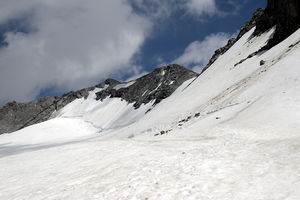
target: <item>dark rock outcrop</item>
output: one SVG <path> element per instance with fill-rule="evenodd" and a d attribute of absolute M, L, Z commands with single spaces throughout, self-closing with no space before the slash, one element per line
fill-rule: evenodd
<path fill-rule="evenodd" d="M 152 72 L 138 79 L 130 86 L 118 89 L 113 88 L 101 91 L 97 93 L 97 100 L 102 100 L 108 97 L 114 97 L 121 98 L 130 103 L 134 103 L 134 108 L 139 108 L 142 104 L 146 104 L 153 100 L 155 105 L 162 100 L 168 97 L 185 81 L 192 78 L 197 76 L 198 74 L 190 70 L 178 65 L 174 64 L 172 65 L 164 66 L 156 69 Z"/>
<path fill-rule="evenodd" d="M 298 29 L 300 28 L 300 0 L 268 0 L 267 8 L 266 8 L 264 13 L 257 21 L 256 29 L 253 35 L 259 35 L 265 32 L 276 25 L 276 30 L 273 38 L 269 40 L 268 44 L 262 49 L 264 50 L 269 49 L 276 45 L 288 37 Z"/>
<path fill-rule="evenodd" d="M 56 99 L 52 97 L 45 97 L 38 100 L 39 101 L 34 101 L 27 103 L 18 103 L 14 101 L 14 102 L 7 103 L 0 111 L 0 133 L 10 132 L 18 130 L 27 125 L 29 125 L 40 122 L 49 118 L 51 114 L 55 109 L 54 103 Z"/>
<path fill-rule="evenodd" d="M 93 87 L 87 88 L 73 92 L 73 91 L 58 97 L 45 97 L 38 100 L 25 103 L 10 102 L 0 109 L 0 134 L 16 131 L 25 127 L 45 121 L 50 118 L 54 111 L 57 111 L 76 99 L 84 97 L 85 99 L 90 94 L 88 93 L 96 88 L 107 88 L 97 94 L 97 99 L 101 100 L 107 97 L 119 97 L 130 103 L 136 102 L 134 105 L 136 109 L 143 103 L 147 103 L 154 100 L 156 104 L 160 102 L 163 99 L 171 95 L 184 81 L 196 76 L 198 74 L 178 65 L 169 65 L 157 69 L 152 72 L 138 79 L 131 86 L 118 89 L 113 89 L 118 85 L 127 83 L 122 83 L 113 79 L 108 79 L 101 83 Z"/>

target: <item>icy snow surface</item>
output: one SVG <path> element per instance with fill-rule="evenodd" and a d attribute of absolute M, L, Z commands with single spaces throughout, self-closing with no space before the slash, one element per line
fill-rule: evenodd
<path fill-rule="evenodd" d="M 300 200 L 300 194 L 300 66 L 300 30 L 278 45 L 235 66 L 240 61 L 266 44 L 272 34 L 273 30 L 258 37 L 250 38 L 253 29 L 246 34 L 227 52 L 218 59 L 208 70 L 195 80 L 188 80 L 169 97 L 154 107 L 150 103 L 135 110 L 132 105 L 120 99 L 106 99 L 101 102 L 95 100 L 95 91 L 91 92 L 88 98 L 75 100 L 56 114 L 56 118 L 46 122 L 25 128 L 14 133 L 0 136 L 0 199 L 132 199 L 178 199 L 187 200 L 191 199 L 216 200 Z M 265 65 L 260 65 L 261 60 L 265 61 Z"/>

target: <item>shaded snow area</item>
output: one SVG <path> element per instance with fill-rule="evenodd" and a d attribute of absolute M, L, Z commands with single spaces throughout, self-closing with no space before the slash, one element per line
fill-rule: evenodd
<path fill-rule="evenodd" d="M 266 44 L 273 33 L 274 29 L 258 37 L 251 37 L 253 29 L 247 33 L 229 50 L 217 59 L 215 63 L 196 79 L 184 82 L 171 96 L 154 106 L 152 102 L 137 109 L 131 104 L 118 98 L 107 98 L 102 101 L 95 101 L 95 94 L 99 89 L 91 92 L 87 99 L 77 99 L 53 115 L 53 119 L 46 122 L 31 126 L 10 134 L 0 135 L 0 199 L 108 199 L 136 199 L 147 200 L 167 199 L 236 200 L 300 200 L 300 194 L 300 44 L 300 31 L 296 32 L 280 44 L 267 51 L 252 55 Z"/>

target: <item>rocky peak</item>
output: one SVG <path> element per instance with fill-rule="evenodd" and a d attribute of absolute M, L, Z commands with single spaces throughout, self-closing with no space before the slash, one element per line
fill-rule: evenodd
<path fill-rule="evenodd" d="M 152 72 L 130 83 L 127 83 L 129 86 L 120 88 L 116 87 L 100 91 L 101 92 L 96 93 L 97 97 L 97 100 L 103 100 L 108 97 L 115 98 L 121 98 L 126 101 L 130 103 L 134 103 L 134 108 L 139 108 L 142 104 L 146 104 L 153 100 L 155 105 L 169 96 L 185 81 L 192 78 L 197 76 L 198 74 L 194 72 L 179 65 L 173 64 L 172 65 L 164 66 L 156 69 Z M 126 83 L 121 83 L 122 85 L 126 86 Z"/>
<path fill-rule="evenodd" d="M 107 79 L 103 82 L 102 82 L 94 87 L 98 88 L 102 88 L 107 87 L 109 89 L 113 88 L 114 87 L 119 84 L 120 84 L 122 83 L 114 79 L 110 78 Z"/>
<path fill-rule="evenodd" d="M 108 85 L 108 86 L 112 87 L 118 84 L 120 84 L 120 82 L 116 80 L 109 78 L 110 79 L 106 79 L 102 84 Z"/>

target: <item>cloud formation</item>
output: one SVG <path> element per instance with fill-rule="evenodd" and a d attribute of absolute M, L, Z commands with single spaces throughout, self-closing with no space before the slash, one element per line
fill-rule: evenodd
<path fill-rule="evenodd" d="M 221 32 L 221 33 L 212 34 L 208 36 L 202 41 L 194 41 L 189 44 L 184 51 L 183 54 L 173 61 L 173 63 L 177 63 L 181 65 L 187 66 L 191 68 L 195 71 L 200 72 L 205 65 L 206 65 L 213 54 L 215 50 L 225 45 L 230 38 L 235 37 L 236 34 L 232 34 L 226 33 Z"/>
<path fill-rule="evenodd" d="M 219 13 L 219 12 L 216 6 L 215 0 L 163 0 L 165 1 L 159 0 L 129 0 L 130 3 L 136 7 L 145 15 L 153 19 L 170 17 L 169 16 L 173 13 L 177 11 L 180 11 L 187 14 L 199 17 L 200 16 L 207 15 L 212 16 Z"/>
<path fill-rule="evenodd" d="M 189 0 L 186 5 L 188 13 L 193 14 L 191 15 L 196 15 L 200 16 L 204 14 L 212 16 L 213 15 L 218 13 L 218 10 L 216 6 L 215 0 Z"/>
<path fill-rule="evenodd" d="M 90 0 L 88 2 L 81 0 L 47 0 L 43 1 L 31 0 L 22 1 L 14 0 L 6 0 L 1 1 L 0 12 L 0 23 L 12 19 L 25 17 L 29 17 L 30 25 L 33 27 L 30 33 L 10 32 L 6 33 L 5 41 L 9 46 L 0 49 L 0 103 L 11 100 L 24 101 L 34 99 L 43 89 L 50 87 L 63 90 L 67 90 L 87 86 L 95 81 L 100 80 L 119 70 L 130 66 L 132 58 L 138 51 L 147 36 L 147 30 L 151 28 L 151 23 L 145 18 L 137 15 L 133 12 L 131 7 L 122 0 Z"/>

